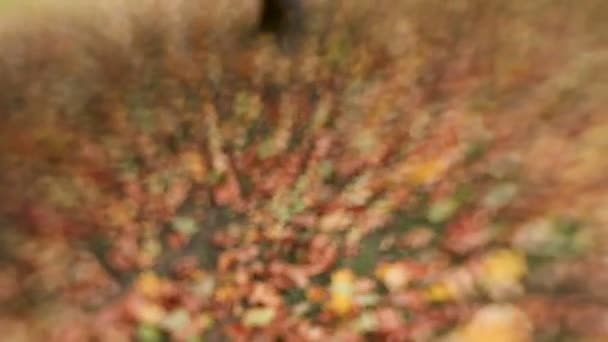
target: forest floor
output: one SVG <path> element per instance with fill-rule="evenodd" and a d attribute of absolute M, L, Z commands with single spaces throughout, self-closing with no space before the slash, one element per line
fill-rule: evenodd
<path fill-rule="evenodd" d="M 185 0 L 164 5 L 150 0 L 139 8 L 115 7 L 40 13 L 0 27 L 0 328 L 6 341 L 318 341 L 605 341 L 608 337 L 608 95 L 608 6 L 601 0 L 569 2 L 464 0 L 447 4 L 442 1 L 309 1 L 306 29 L 289 51 L 281 50 L 271 37 L 252 34 L 254 4 Z"/>

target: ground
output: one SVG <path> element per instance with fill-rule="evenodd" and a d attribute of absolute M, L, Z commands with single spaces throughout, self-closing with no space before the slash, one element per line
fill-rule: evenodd
<path fill-rule="evenodd" d="M 399 341 L 602 341 L 608 338 L 606 285 L 608 212 L 607 26 L 601 15 L 607 11 L 605 1 L 549 2 L 465 0 L 446 4 L 442 1 L 309 1 L 305 29 L 296 44 L 280 45 L 270 36 L 253 34 L 255 4 L 185 0 L 167 5 L 150 2 L 133 9 L 128 6 L 70 11 L 51 10 L 0 26 L 0 192 L 0 330 L 11 341 L 132 341 L 394 340 Z"/>

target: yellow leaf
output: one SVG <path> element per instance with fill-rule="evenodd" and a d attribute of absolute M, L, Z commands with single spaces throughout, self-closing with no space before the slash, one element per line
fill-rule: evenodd
<path fill-rule="evenodd" d="M 440 282 L 429 287 L 426 291 L 426 296 L 428 301 L 435 302 L 445 302 L 451 300 L 454 296 L 453 292 L 450 289 L 445 283 Z"/>
<path fill-rule="evenodd" d="M 441 174 L 447 169 L 447 165 L 442 160 L 437 159 L 414 165 L 408 168 L 405 175 L 407 181 L 413 185 L 423 185 L 427 184 L 432 183 L 438 179 Z"/>
<path fill-rule="evenodd" d="M 337 295 L 332 296 L 328 306 L 330 310 L 331 310 L 339 315 L 345 315 L 352 311 L 353 307 L 353 300 L 352 296 Z"/>
<path fill-rule="evenodd" d="M 345 315 L 353 309 L 354 284 L 355 276 L 351 269 L 341 269 L 334 272 L 331 277 L 331 285 L 330 290 L 331 296 L 330 301 L 328 304 L 329 309 L 340 315 Z"/>
<path fill-rule="evenodd" d="M 201 182 L 205 179 L 207 172 L 207 168 L 205 163 L 200 153 L 192 151 L 188 151 L 181 154 L 181 161 L 184 168 L 195 182 Z"/>
<path fill-rule="evenodd" d="M 135 283 L 135 287 L 136 291 L 147 297 L 152 298 L 156 298 L 159 294 L 161 289 L 162 283 L 159 277 L 153 271 L 147 271 L 140 274 L 137 279 Z"/>
<path fill-rule="evenodd" d="M 221 302 L 225 301 L 229 301 L 235 297 L 236 293 L 236 289 L 232 286 L 225 286 L 217 289 L 215 296 L 216 300 L 220 301 Z"/>
<path fill-rule="evenodd" d="M 484 342 L 488 341 L 499 342 L 526 342 L 531 341 L 531 325 L 527 316 L 515 306 L 509 305 L 493 304 L 485 307 L 476 312 L 471 321 L 457 332 L 450 340 L 456 342 Z"/>
<path fill-rule="evenodd" d="M 203 331 L 205 331 L 212 327 L 214 323 L 214 320 L 212 315 L 208 313 L 201 313 L 199 317 L 197 322 L 200 326 Z"/>
<path fill-rule="evenodd" d="M 490 253 L 482 260 L 482 272 L 480 279 L 485 288 L 491 294 L 500 296 L 502 294 L 514 290 L 518 290 L 520 286 L 520 282 L 527 272 L 527 264 L 524 256 L 520 253 L 514 250 L 508 249 L 502 249 Z"/>

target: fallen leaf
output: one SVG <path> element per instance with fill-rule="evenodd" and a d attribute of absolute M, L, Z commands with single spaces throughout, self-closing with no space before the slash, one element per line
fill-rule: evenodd
<path fill-rule="evenodd" d="M 269 307 L 259 307 L 247 310 L 243 316 L 242 321 L 243 324 L 248 327 L 262 327 L 266 326 L 272 322 L 276 316 L 276 309 Z"/>
<path fill-rule="evenodd" d="M 330 301 L 328 304 L 328 308 L 339 315 L 344 315 L 352 311 L 353 307 L 354 285 L 355 276 L 352 270 L 348 269 L 341 269 L 334 272 L 331 277 L 330 297 Z"/>
<path fill-rule="evenodd" d="M 390 291 L 398 290 L 403 288 L 409 283 L 412 278 L 412 276 L 410 272 L 405 264 L 398 262 L 393 263 L 385 263 L 380 265 L 376 270 L 376 275 L 384 284 Z"/>
<path fill-rule="evenodd" d="M 152 271 L 147 271 L 140 274 L 136 279 L 134 287 L 136 291 L 147 297 L 151 298 L 155 298 L 159 296 L 162 286 L 162 282 L 158 275 Z"/>
<path fill-rule="evenodd" d="M 204 181 L 206 177 L 207 173 L 207 167 L 203 158 L 200 153 L 193 151 L 183 152 L 180 156 L 181 162 L 184 168 L 188 173 L 193 180 L 199 183 Z"/>
<path fill-rule="evenodd" d="M 527 342 L 532 341 L 532 326 L 527 316 L 515 306 L 507 304 L 492 304 L 482 308 L 475 313 L 471 321 L 444 340 L 446 342 L 484 342 L 488 341 L 503 342 Z"/>
<path fill-rule="evenodd" d="M 500 297 L 521 291 L 521 281 L 527 272 L 527 263 L 524 256 L 515 250 L 507 249 L 503 249 L 491 252 L 482 259 L 482 266 L 481 270 L 480 281 L 486 290 L 494 297 Z"/>

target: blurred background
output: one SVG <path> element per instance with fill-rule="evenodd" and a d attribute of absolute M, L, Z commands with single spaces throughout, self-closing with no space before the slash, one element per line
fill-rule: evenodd
<path fill-rule="evenodd" d="M 608 339 L 608 113 L 608 2 L 601 0 L 558 1 L 418 0 L 282 0 L 270 17 L 278 23 L 270 30 L 260 30 L 263 0 L 26 1 L 0 0 L 0 330 L 7 341 L 317 341 L 604 341 Z"/>

